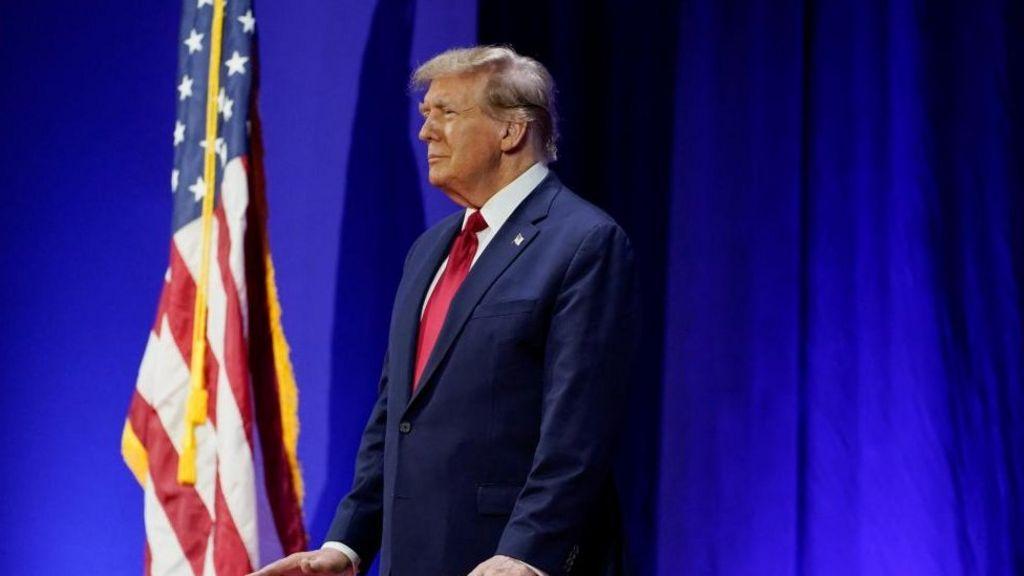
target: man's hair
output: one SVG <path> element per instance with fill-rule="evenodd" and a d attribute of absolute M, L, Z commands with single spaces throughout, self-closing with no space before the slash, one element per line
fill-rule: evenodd
<path fill-rule="evenodd" d="M 557 159 L 557 141 L 558 137 L 554 82 L 550 74 L 542 64 L 535 60 L 517 53 L 509 47 L 484 45 L 467 48 L 454 48 L 439 54 L 417 68 L 412 76 L 410 85 L 414 89 L 424 89 L 436 78 L 486 72 L 489 76 L 484 92 L 484 111 L 493 117 L 505 121 L 529 123 L 547 162 Z"/>

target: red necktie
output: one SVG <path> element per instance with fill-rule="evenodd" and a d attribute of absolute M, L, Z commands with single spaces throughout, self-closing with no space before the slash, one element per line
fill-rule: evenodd
<path fill-rule="evenodd" d="M 412 391 L 416 391 L 425 366 L 446 318 L 451 302 L 467 275 L 478 247 L 477 233 L 487 228 L 488 224 L 478 210 L 470 215 L 465 224 L 463 229 L 454 242 L 450 250 L 446 267 L 429 298 L 422 316 L 419 330 L 413 386 Z"/>

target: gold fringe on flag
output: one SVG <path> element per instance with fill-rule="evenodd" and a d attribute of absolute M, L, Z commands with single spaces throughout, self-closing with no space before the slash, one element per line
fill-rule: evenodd
<path fill-rule="evenodd" d="M 304 485 L 301 470 L 297 456 L 297 443 L 299 432 L 298 409 L 298 392 L 290 357 L 290 348 L 285 337 L 281 320 L 282 311 L 277 290 L 274 265 L 266 241 L 263 248 L 265 265 L 269 323 L 270 323 L 275 371 L 278 385 L 279 404 L 284 445 L 296 493 L 296 496 L 300 509 L 304 498 Z"/>
<path fill-rule="evenodd" d="M 149 472 L 148 453 L 140 440 L 132 428 L 130 421 L 126 420 L 122 435 L 121 449 L 123 458 L 129 468 L 139 483 L 143 488 L 146 486 Z"/>

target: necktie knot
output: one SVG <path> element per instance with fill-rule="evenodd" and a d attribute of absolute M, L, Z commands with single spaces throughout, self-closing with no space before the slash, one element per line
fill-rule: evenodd
<path fill-rule="evenodd" d="M 479 210 L 471 214 L 464 225 L 463 234 L 471 233 L 475 234 L 485 229 L 489 226 Z"/>

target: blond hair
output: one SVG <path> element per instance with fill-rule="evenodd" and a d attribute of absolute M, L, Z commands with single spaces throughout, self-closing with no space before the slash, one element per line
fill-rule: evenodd
<path fill-rule="evenodd" d="M 525 122 L 535 129 L 531 131 L 547 161 L 552 163 L 557 157 L 557 117 L 555 105 L 555 89 L 553 79 L 545 67 L 534 59 L 518 54 L 509 47 L 484 45 L 466 48 L 454 48 L 439 54 L 417 68 L 412 76 L 410 84 L 413 89 L 424 89 L 436 78 L 483 72 L 488 73 L 489 77 L 484 92 L 484 107 L 488 114 L 502 121 Z"/>

